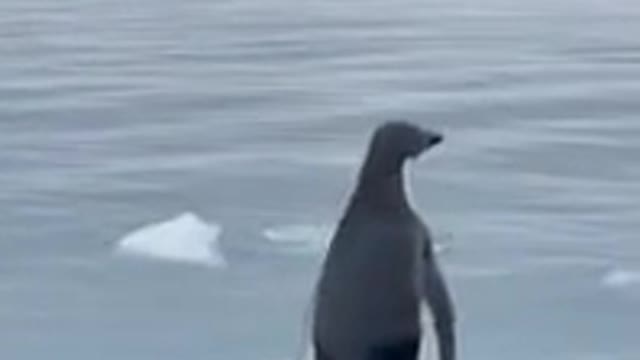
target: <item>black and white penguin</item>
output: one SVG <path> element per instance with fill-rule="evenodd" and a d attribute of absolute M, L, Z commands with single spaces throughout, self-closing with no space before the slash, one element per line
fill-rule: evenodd
<path fill-rule="evenodd" d="M 423 299 L 431 311 L 440 360 L 455 360 L 454 310 L 450 296 L 436 261 L 428 229 L 408 201 L 404 185 L 403 168 L 407 159 L 415 159 L 426 150 L 442 142 L 442 135 L 405 122 L 389 122 L 379 127 L 375 132 L 360 172 L 356 188 L 335 233 L 325 260 L 315 294 L 312 332 L 316 360 L 417 360 L 422 334 L 420 310 Z"/>

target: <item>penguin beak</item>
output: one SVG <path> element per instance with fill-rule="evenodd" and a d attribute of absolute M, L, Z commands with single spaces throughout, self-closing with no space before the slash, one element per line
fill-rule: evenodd
<path fill-rule="evenodd" d="M 423 135 L 423 144 L 425 150 L 426 150 L 441 143 L 444 139 L 443 135 L 439 133 L 432 131 L 424 130 L 422 131 Z"/>
<path fill-rule="evenodd" d="M 443 135 L 439 133 L 433 131 L 427 130 L 420 130 L 420 138 L 416 144 L 415 151 L 408 155 L 409 158 L 417 159 L 425 152 L 429 149 L 439 144 L 443 141 Z"/>

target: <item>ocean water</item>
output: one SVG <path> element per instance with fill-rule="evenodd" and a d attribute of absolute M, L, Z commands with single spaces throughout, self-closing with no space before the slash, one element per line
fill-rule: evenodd
<path fill-rule="evenodd" d="M 414 201 L 445 248 L 440 257 L 459 309 L 460 359 L 633 360 L 640 359 L 640 162 L 640 3 L 633 0 L 450 0 L 346 1 L 286 0 L 142 0 L 0 1 L 0 358 L 16 360 L 47 359 L 151 359 L 295 360 L 322 251 L 349 193 L 371 128 L 387 119 L 406 119 L 446 133 L 445 143 L 414 164 L 411 178 Z M 215 267 L 182 258 L 122 255 L 122 240 L 137 230 L 177 223 L 186 217 L 220 260 Z M 190 252 L 169 238 L 169 249 Z M 192 248 L 209 257 L 197 239 Z"/>

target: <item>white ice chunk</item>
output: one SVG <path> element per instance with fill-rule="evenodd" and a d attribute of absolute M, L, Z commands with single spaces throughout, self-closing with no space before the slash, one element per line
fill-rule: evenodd
<path fill-rule="evenodd" d="M 216 224 L 207 223 L 192 213 L 185 213 L 163 222 L 149 224 L 126 235 L 117 243 L 116 253 L 126 255 L 138 256 L 170 261 L 184 262 L 215 267 L 223 267 L 227 264 L 218 244 L 218 238 L 221 232 L 221 227 Z"/>
<path fill-rule="evenodd" d="M 602 280 L 603 285 L 613 288 L 620 288 L 629 286 L 634 285 L 640 285 L 640 272 L 631 271 L 619 269 L 609 271 Z"/>
<path fill-rule="evenodd" d="M 275 244 L 282 250 L 291 253 L 299 254 L 324 253 L 328 248 L 334 233 L 334 228 L 328 225 L 312 224 L 289 224 L 272 227 L 264 230 L 263 235 L 266 239 Z M 445 242 L 439 242 L 440 238 L 447 240 L 444 235 L 439 235 L 437 240 L 433 245 L 435 253 L 446 253 L 450 251 L 452 247 L 451 241 Z"/>
<path fill-rule="evenodd" d="M 328 247 L 332 234 L 333 230 L 330 226 L 298 224 L 286 225 L 270 228 L 263 231 L 263 236 L 286 251 L 297 253 L 323 253 Z"/>

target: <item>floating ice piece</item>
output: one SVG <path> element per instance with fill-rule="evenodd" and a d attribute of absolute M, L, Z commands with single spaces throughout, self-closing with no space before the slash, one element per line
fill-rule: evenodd
<path fill-rule="evenodd" d="M 333 230 L 330 226 L 315 225 L 295 224 L 293 225 L 284 225 L 263 230 L 263 236 L 270 241 L 282 247 L 288 251 L 296 253 L 321 253 L 327 250 L 332 234 Z"/>
<path fill-rule="evenodd" d="M 442 243 L 434 242 L 433 245 L 433 251 L 438 254 L 442 254 L 451 251 L 452 247 L 451 244 Z"/>
<path fill-rule="evenodd" d="M 266 239 L 288 252 L 299 254 L 322 253 L 326 251 L 330 244 L 334 231 L 333 227 L 327 225 L 301 224 L 292 224 L 288 225 L 277 226 L 263 230 L 263 235 Z M 433 244 L 435 253 L 445 253 L 451 250 L 452 243 L 436 242 Z"/>
<path fill-rule="evenodd" d="M 218 246 L 218 238 L 221 232 L 220 225 L 207 223 L 194 214 L 187 212 L 164 222 L 149 224 L 124 236 L 117 244 L 115 251 L 119 254 L 151 258 L 162 260 L 191 263 L 201 265 L 216 267 L 226 267 L 226 261 Z"/>
<path fill-rule="evenodd" d="M 620 269 L 615 269 L 610 271 L 606 274 L 602 280 L 603 285 L 608 287 L 615 288 L 620 288 L 629 286 L 634 285 L 640 285 L 640 272 L 624 270 Z"/>

